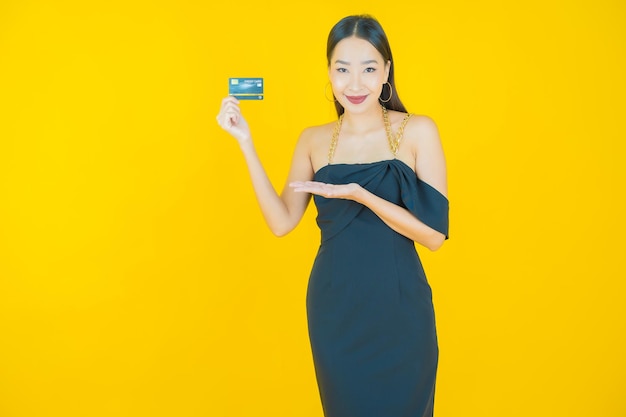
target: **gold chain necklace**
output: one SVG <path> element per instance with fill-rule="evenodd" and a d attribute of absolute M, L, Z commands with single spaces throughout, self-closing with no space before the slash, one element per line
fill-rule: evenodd
<path fill-rule="evenodd" d="M 383 119 L 390 149 L 395 159 L 396 158 L 400 143 L 407 120 L 412 116 L 408 114 L 395 135 L 392 134 L 391 125 L 386 108 L 382 106 Z M 341 114 L 338 119 L 333 131 L 333 135 L 332 136 L 328 154 L 328 163 L 331 164 L 332 162 L 337 144 L 339 133 L 341 129 L 344 114 Z"/>

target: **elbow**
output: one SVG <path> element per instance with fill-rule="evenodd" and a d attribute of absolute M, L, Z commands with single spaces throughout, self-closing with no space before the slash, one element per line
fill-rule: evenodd
<path fill-rule="evenodd" d="M 290 233 L 291 231 L 295 229 L 299 222 L 299 219 L 295 219 L 287 215 L 288 216 L 282 216 L 275 218 L 270 219 L 266 218 L 266 224 L 272 233 L 276 237 L 283 237 Z"/>
<path fill-rule="evenodd" d="M 271 229 L 272 234 L 276 237 L 282 237 L 286 236 L 289 232 L 289 230 L 283 230 Z"/>
<path fill-rule="evenodd" d="M 442 247 L 446 239 L 444 234 L 438 233 L 430 239 L 429 240 L 425 246 L 431 251 L 436 251 Z"/>
<path fill-rule="evenodd" d="M 293 229 L 294 227 L 287 225 L 274 225 L 269 227 L 272 233 L 275 237 L 283 237 L 290 233 Z"/>

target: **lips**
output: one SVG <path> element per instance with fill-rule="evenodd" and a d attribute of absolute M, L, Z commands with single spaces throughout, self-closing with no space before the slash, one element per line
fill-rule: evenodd
<path fill-rule="evenodd" d="M 359 104 L 363 102 L 367 97 L 367 95 L 363 95 L 359 96 L 346 96 L 347 100 L 354 104 Z"/>

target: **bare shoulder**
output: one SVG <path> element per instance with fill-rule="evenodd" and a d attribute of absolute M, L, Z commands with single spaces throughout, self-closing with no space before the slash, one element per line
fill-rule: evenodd
<path fill-rule="evenodd" d="M 319 142 L 319 138 L 323 136 L 323 134 L 326 130 L 326 127 L 331 124 L 326 124 L 328 125 L 311 126 L 304 128 L 301 132 L 298 139 L 297 147 L 303 149 L 307 149 L 310 153 L 316 146 L 316 142 Z"/>
<path fill-rule="evenodd" d="M 438 127 L 434 120 L 430 117 L 425 115 L 413 115 L 408 121 L 406 125 L 403 140 L 408 142 L 412 157 L 415 162 L 414 168 L 418 177 L 435 188 L 444 195 L 447 196 L 446 163 Z"/>
<path fill-rule="evenodd" d="M 329 123 L 307 127 L 302 132 L 300 136 L 299 142 L 308 149 L 312 164 L 315 171 L 327 163 L 327 157 L 333 130 L 336 122 L 331 122 Z"/>
<path fill-rule="evenodd" d="M 307 141 L 312 141 L 316 139 L 316 138 L 325 137 L 329 131 L 333 131 L 332 130 L 334 123 L 328 123 L 320 125 L 310 126 L 303 129 L 300 136 L 300 140 Z"/>
<path fill-rule="evenodd" d="M 416 145 L 431 145 L 440 143 L 439 130 L 434 120 L 430 117 L 426 115 L 413 115 L 408 121 L 405 130 L 405 139 L 410 140 Z"/>

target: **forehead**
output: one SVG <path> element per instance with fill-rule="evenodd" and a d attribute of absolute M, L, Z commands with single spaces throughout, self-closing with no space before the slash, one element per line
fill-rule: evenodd
<path fill-rule="evenodd" d="M 375 60 L 379 62 L 383 62 L 383 57 L 369 41 L 359 38 L 353 36 L 353 37 L 346 38 L 338 42 L 332 54 L 331 61 L 333 63 L 337 60 L 346 61 L 352 63 L 356 63 L 368 60 Z"/>

